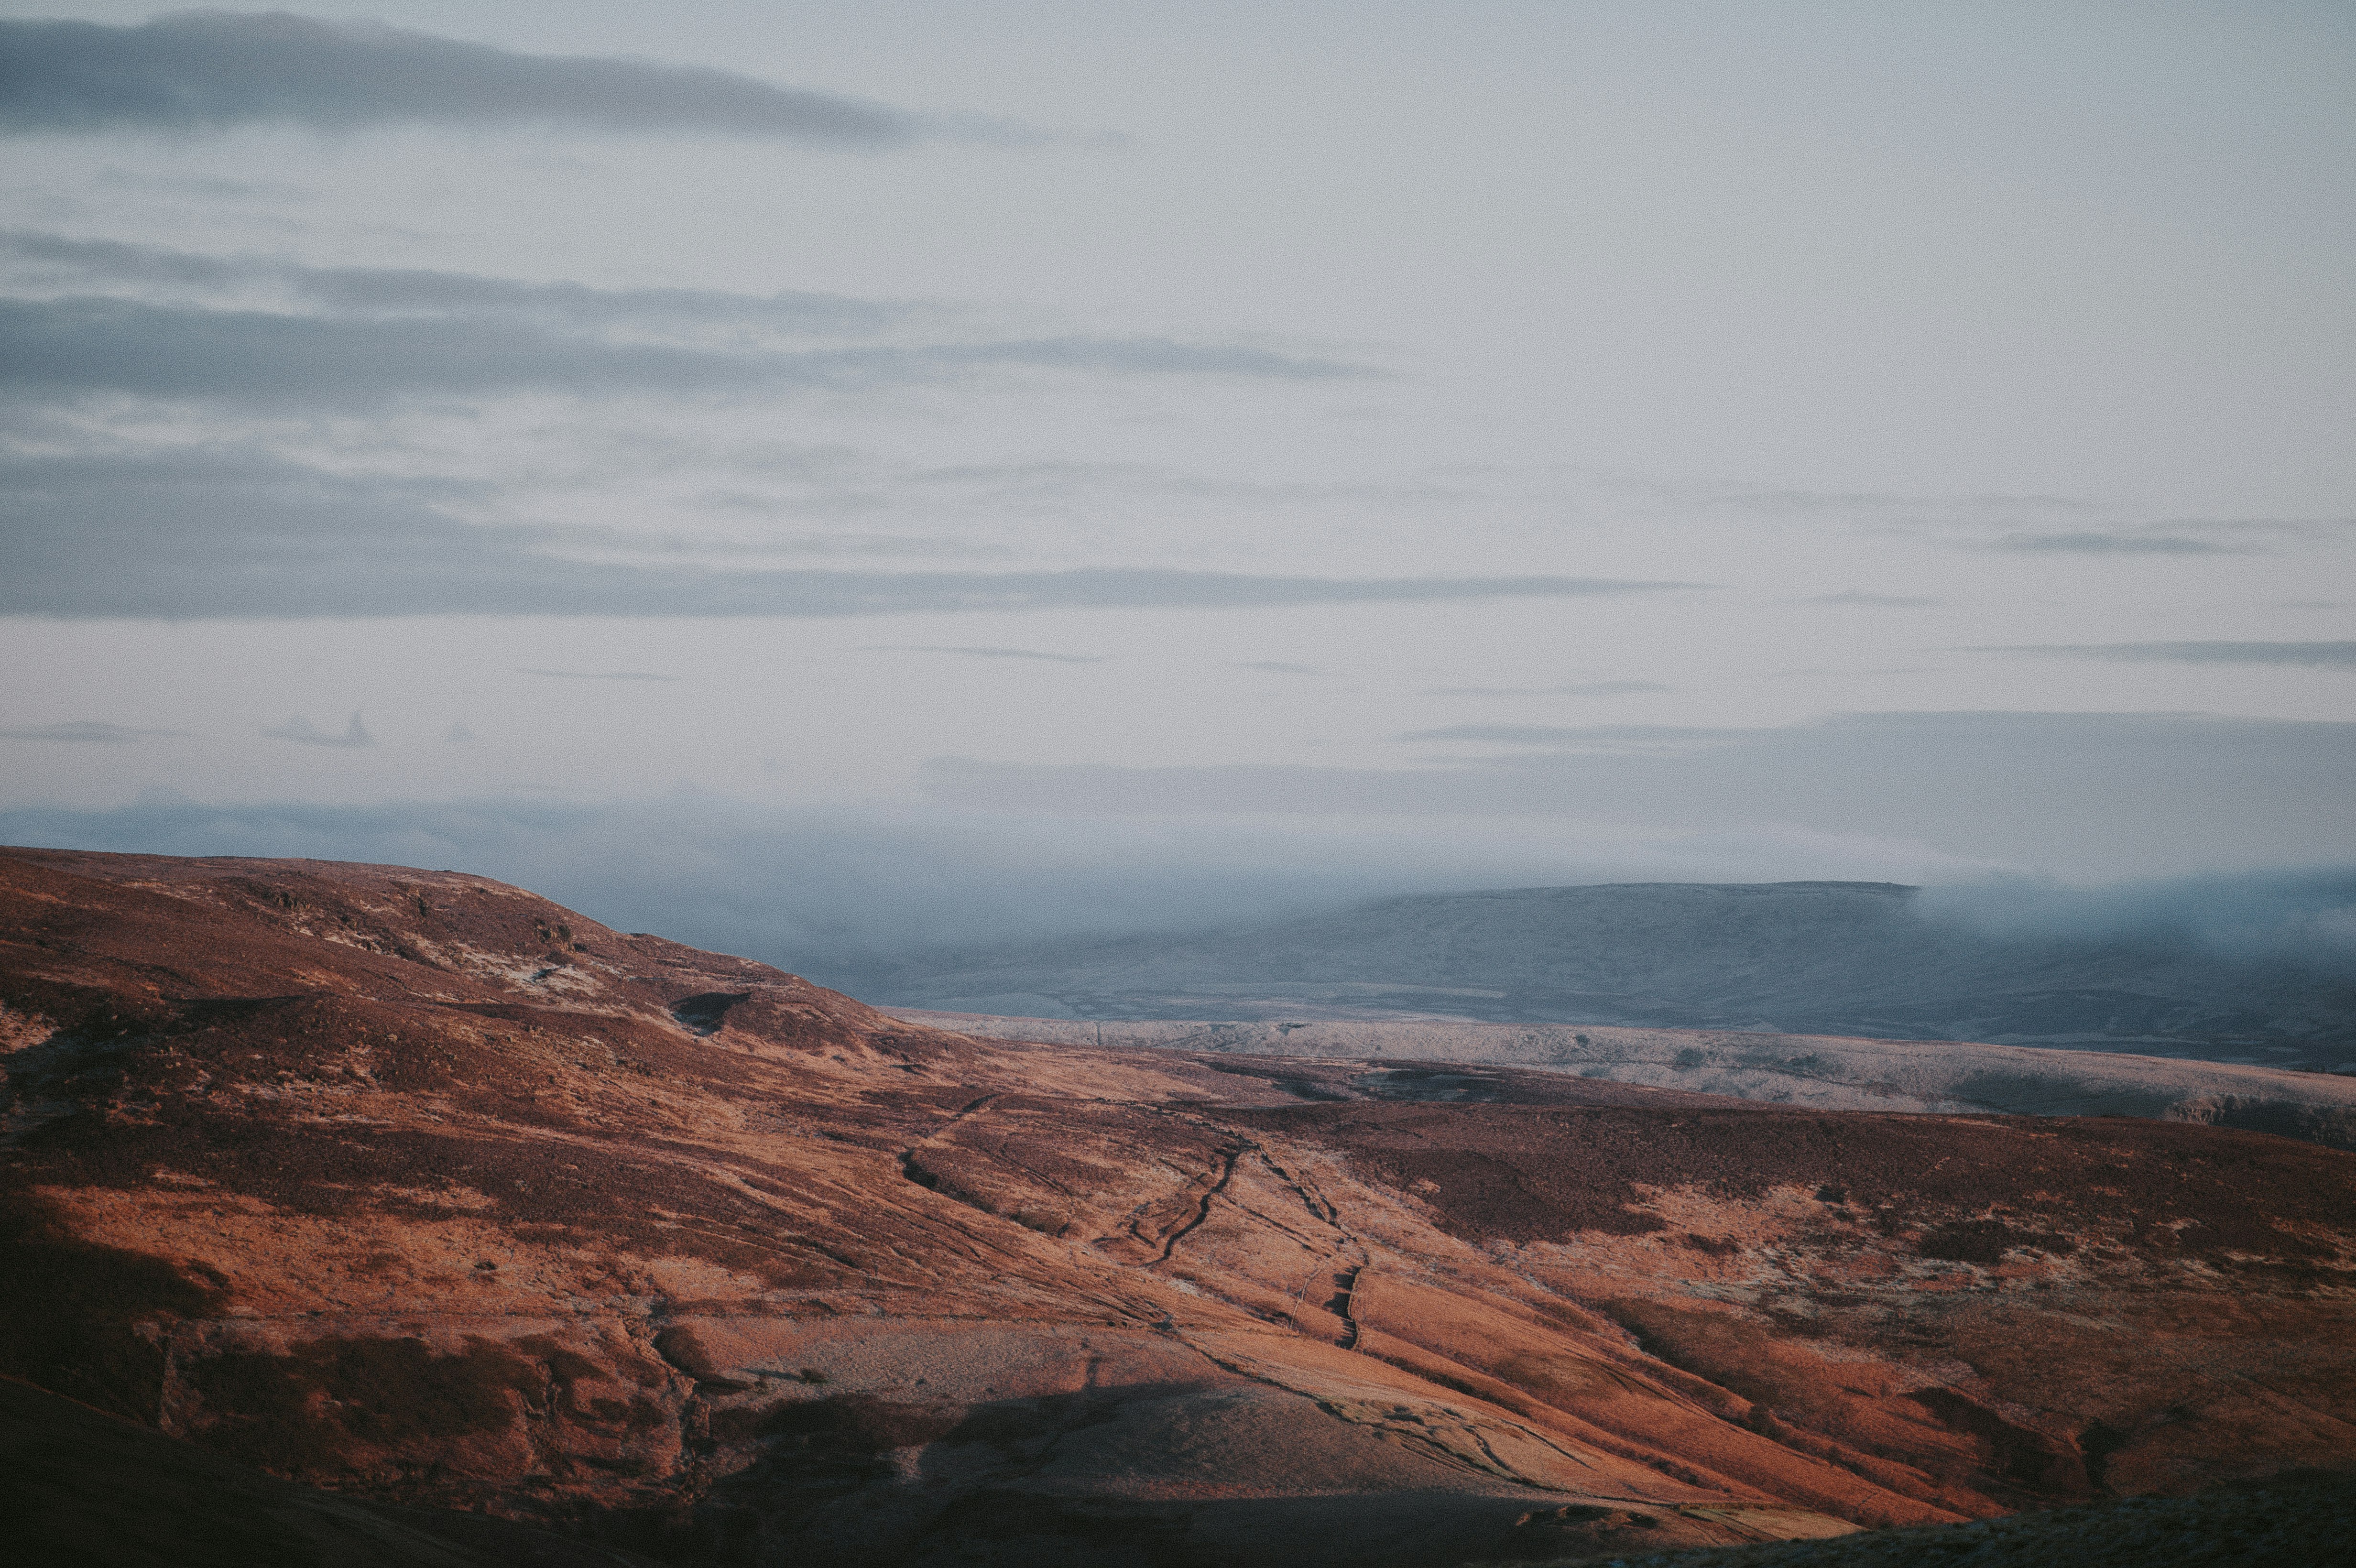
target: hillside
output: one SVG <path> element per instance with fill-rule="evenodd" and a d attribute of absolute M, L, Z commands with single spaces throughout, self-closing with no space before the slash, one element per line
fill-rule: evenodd
<path fill-rule="evenodd" d="M 446 871 L 12 850 L 0 857 L 0 1371 L 188 1443 L 226 1464 L 383 1509 L 462 1509 L 680 1564 L 1123 1562 L 1307 1565 L 1551 1560 L 1832 1536 L 2256 1477 L 2356 1453 L 2356 1155 L 2257 1133 L 2142 1119 L 2055 1120 L 1801 1109 L 1494 1068 L 1478 1096 L 1367 1078 L 1375 1064 L 991 1040 L 906 1023 L 765 966 L 611 931 L 517 890 Z"/>
<path fill-rule="evenodd" d="M 1190 934 L 944 952 L 830 976 L 882 1003 L 946 1011 L 1105 1019 L 1414 1019 L 1571 1023 L 2064 1047 L 2328 1071 L 2356 1068 L 2356 965 L 2233 957 L 2167 931 L 2104 936 L 1997 935 L 1925 912 L 1914 889 L 1879 883 L 1804 882 L 1772 884 L 1633 884 L 1515 890 L 1387 899 L 1326 914 Z"/>

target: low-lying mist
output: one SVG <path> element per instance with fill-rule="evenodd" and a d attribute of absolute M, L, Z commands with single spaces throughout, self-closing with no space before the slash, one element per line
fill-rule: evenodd
<path fill-rule="evenodd" d="M 1918 846 L 1804 833 L 1655 835 L 1490 819 L 1464 825 L 1422 818 L 1151 820 L 1028 816 L 945 808 L 784 809 L 688 794 L 644 800 L 569 805 L 509 798 L 340 806 L 294 804 L 209 805 L 163 794 L 106 811 L 29 806 L 0 809 L 0 842 L 183 855 L 304 856 L 466 870 L 521 885 L 612 924 L 772 962 L 819 978 L 863 974 L 955 952 L 1242 928 L 1334 911 L 1365 900 L 1420 893 L 1634 881 L 1723 882 L 1858 880 L 1921 884 L 1915 912 L 1959 934 L 2194 949 L 2242 960 L 2276 959 L 2356 976 L 2356 868 L 2317 867 L 2075 886 L 2018 869 L 1956 861 Z"/>

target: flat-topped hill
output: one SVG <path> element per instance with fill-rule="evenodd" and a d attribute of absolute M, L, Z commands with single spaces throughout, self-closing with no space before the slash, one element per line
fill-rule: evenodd
<path fill-rule="evenodd" d="M 1916 889 L 1884 883 L 1803 882 L 1769 884 L 1632 884 L 1510 890 L 1387 899 L 1322 914 L 1183 934 L 941 952 L 836 976 L 877 1001 L 942 1011 L 1130 1020 L 1422 1020 L 1590 1024 L 1889 1039 L 1935 1039 L 2124 1051 L 2324 1071 L 2356 1068 L 2356 958 L 2319 947 L 2303 958 L 2235 956 L 2163 927 L 2097 935 L 1995 933 L 1926 908 Z"/>

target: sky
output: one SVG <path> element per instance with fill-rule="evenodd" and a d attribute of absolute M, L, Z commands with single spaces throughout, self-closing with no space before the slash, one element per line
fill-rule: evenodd
<path fill-rule="evenodd" d="M 177 852 L 301 853 L 467 866 L 623 919 L 660 917 L 740 952 L 1140 926 L 1390 891 L 1613 879 L 2118 882 L 2289 873 L 2356 863 L 2356 12 L 2329 4 L 509 4 L 269 13 L 0 4 L 0 839 Z"/>

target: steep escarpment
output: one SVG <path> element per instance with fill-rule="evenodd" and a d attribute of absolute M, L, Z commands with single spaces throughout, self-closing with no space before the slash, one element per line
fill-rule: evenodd
<path fill-rule="evenodd" d="M 16 850 L 1 853 L 0 1371 L 274 1477 L 386 1506 L 467 1509 L 682 1563 L 1074 1561 L 1451 1563 L 1817 1537 L 2255 1476 L 2355 1452 L 2356 1156 L 2212 1126 L 1789 1110 L 1558 1075 L 992 1041 L 902 1022 L 765 966 L 612 931 L 516 890 L 455 874 L 301 862 L 196 861 Z"/>

